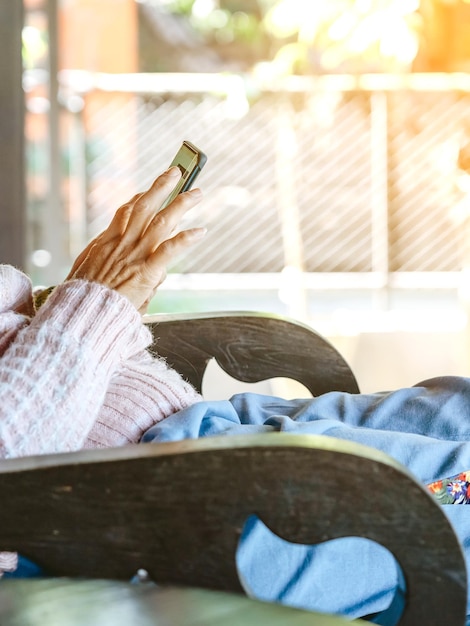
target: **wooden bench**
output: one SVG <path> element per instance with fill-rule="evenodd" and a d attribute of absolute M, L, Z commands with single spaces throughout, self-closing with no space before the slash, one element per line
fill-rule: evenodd
<path fill-rule="evenodd" d="M 275 533 L 289 541 L 310 544 L 347 536 L 366 537 L 384 546 L 398 559 L 407 583 L 407 601 L 400 623 L 404 626 L 464 626 L 466 602 L 466 573 L 462 552 L 455 535 L 441 508 L 404 468 L 383 453 L 357 444 L 326 437 L 277 433 L 263 435 L 211 438 L 9 460 L 0 462 L 0 500 L 4 503 L 0 528 L 0 549 L 16 551 L 45 567 L 51 575 L 128 580 L 142 567 L 158 583 L 243 593 L 234 557 L 245 520 L 254 513 Z M 277 317 L 245 314 L 205 314 L 187 321 L 176 315 L 149 319 L 160 352 L 200 389 L 204 367 L 213 355 L 227 373 L 249 381 L 271 376 L 293 376 L 316 394 L 332 389 L 357 391 L 357 384 L 347 364 L 328 342 L 304 326 Z"/>

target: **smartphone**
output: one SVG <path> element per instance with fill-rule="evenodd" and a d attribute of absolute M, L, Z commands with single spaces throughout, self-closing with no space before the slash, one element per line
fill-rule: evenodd
<path fill-rule="evenodd" d="M 193 144 L 188 141 L 184 141 L 173 160 L 170 166 L 176 166 L 180 169 L 182 176 L 175 188 L 166 201 L 162 208 L 168 205 L 178 194 L 188 190 L 191 188 L 196 178 L 204 166 L 207 160 L 207 156 Z"/>

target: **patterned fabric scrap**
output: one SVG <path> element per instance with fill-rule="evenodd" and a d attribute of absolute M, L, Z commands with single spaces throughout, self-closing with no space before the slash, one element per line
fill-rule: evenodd
<path fill-rule="evenodd" d="M 427 485 L 428 490 L 435 496 L 439 503 L 443 505 L 450 504 L 470 504 L 470 471 L 466 471 L 453 476 L 435 481 Z"/>

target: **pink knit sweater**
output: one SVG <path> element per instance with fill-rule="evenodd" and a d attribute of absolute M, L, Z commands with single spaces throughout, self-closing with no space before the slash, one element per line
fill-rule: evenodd
<path fill-rule="evenodd" d="M 138 442 L 144 431 L 167 416 L 200 400 L 199 394 L 162 360 L 151 356 L 146 349 L 151 344 L 151 336 L 137 311 L 127 299 L 102 285 L 80 280 L 69 281 L 58 286 L 40 309 L 34 314 L 31 283 L 28 277 L 11 266 L 0 265 L 0 458 L 63 452 L 84 448 L 111 447 Z M 6 553 L 4 559 L 0 558 L 0 569 L 10 569 Z"/>

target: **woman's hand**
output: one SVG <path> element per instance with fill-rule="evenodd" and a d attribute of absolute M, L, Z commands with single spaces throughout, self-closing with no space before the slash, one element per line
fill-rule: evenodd
<path fill-rule="evenodd" d="M 101 283 L 127 297 L 141 313 L 145 312 L 149 302 L 166 276 L 166 269 L 170 261 L 203 236 L 206 231 L 203 227 L 176 232 L 180 222 L 184 215 L 202 199 L 202 193 L 198 188 L 178 195 L 173 202 L 163 209 L 159 210 L 175 186 L 181 174 L 177 167 L 173 167 L 156 179 L 148 191 L 137 195 L 118 209 L 109 227 L 89 244 L 76 260 L 67 279 L 77 278 Z"/>

